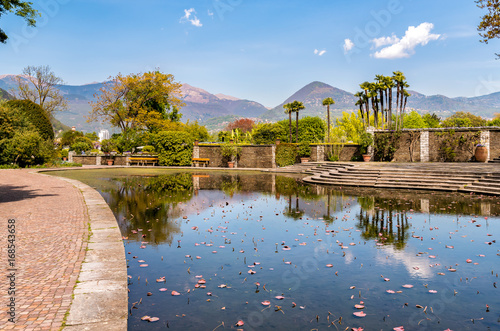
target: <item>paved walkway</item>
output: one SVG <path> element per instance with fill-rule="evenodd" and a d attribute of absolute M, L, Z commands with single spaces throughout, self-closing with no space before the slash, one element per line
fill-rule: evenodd
<path fill-rule="evenodd" d="M 20 329 L 29 330 L 57 330 L 62 326 L 63 320 L 71 305 L 73 289 L 77 281 L 87 245 L 87 210 L 80 192 L 69 183 L 56 178 L 31 173 L 27 170 L 0 170 L 0 198 L 1 236 L 0 259 L 3 271 L 0 278 L 2 301 L 0 307 L 1 314 L 0 323 L 0 330 Z M 9 219 L 14 219 L 16 227 L 15 296 L 15 323 L 9 322 L 8 309 L 6 305 L 9 301 L 7 277 L 7 225 Z"/>

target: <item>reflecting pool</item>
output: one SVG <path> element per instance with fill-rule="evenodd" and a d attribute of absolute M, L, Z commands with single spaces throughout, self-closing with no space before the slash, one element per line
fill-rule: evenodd
<path fill-rule="evenodd" d="M 129 330 L 175 329 L 180 330 L 266 329 L 285 330 L 362 330 L 436 330 L 500 330 L 500 251 L 498 247 L 500 198 L 450 193 L 414 192 L 398 190 L 362 190 L 342 187 L 330 188 L 302 184 L 299 177 L 263 173 L 239 172 L 170 171 L 155 169 L 108 169 L 58 172 L 53 174 L 81 180 L 99 191 L 115 214 L 123 236 L 128 265 L 129 285 Z"/>

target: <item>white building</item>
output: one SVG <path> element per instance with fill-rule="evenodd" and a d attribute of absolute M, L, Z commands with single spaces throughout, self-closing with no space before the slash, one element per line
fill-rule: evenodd
<path fill-rule="evenodd" d="M 101 141 L 101 142 L 106 139 L 110 139 L 110 135 L 108 130 L 101 130 L 98 135 L 99 137 L 99 141 Z"/>

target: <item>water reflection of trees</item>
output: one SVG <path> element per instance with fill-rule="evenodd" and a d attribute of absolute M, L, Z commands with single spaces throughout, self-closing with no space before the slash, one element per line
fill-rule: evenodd
<path fill-rule="evenodd" d="M 192 174 L 187 173 L 164 175 L 149 177 L 138 176 L 130 177 L 121 177 L 112 179 L 113 188 L 103 190 L 108 204 L 118 220 L 122 233 L 129 233 L 133 230 L 142 229 L 146 237 L 142 240 L 154 243 L 171 243 L 174 235 L 180 232 L 180 225 L 176 224 L 173 219 L 180 216 L 180 209 L 176 208 L 179 203 L 188 201 L 192 198 L 193 186 Z"/>
<path fill-rule="evenodd" d="M 399 210 L 396 206 L 389 204 L 387 209 L 376 207 L 376 199 L 373 197 L 358 197 L 358 202 L 360 207 L 357 217 L 358 221 L 357 228 L 361 230 L 361 237 L 366 240 L 377 240 L 381 243 L 393 245 L 397 249 L 403 249 L 409 237 L 408 230 L 411 224 L 408 223 L 408 219 L 405 211 Z"/>

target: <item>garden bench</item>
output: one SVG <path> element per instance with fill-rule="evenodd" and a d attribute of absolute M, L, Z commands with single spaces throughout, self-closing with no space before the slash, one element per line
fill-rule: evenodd
<path fill-rule="evenodd" d="M 149 156 L 151 157 L 130 157 L 129 160 L 129 164 L 135 163 L 139 164 L 143 166 L 144 165 L 152 164 L 154 167 L 158 161 L 158 157 L 153 157 Z"/>
<path fill-rule="evenodd" d="M 207 167 L 209 164 L 210 159 L 208 158 L 193 158 L 192 161 L 192 166 L 197 167 L 202 166 Z"/>

